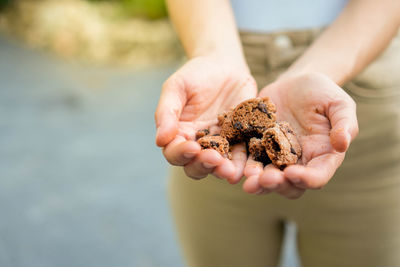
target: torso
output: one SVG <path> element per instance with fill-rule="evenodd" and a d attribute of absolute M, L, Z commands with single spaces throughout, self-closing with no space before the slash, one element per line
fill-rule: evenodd
<path fill-rule="evenodd" d="M 296 30 L 322 27 L 328 25 L 337 17 L 348 1 L 349 0 L 251 0 L 247 1 L 241 0 L 231 0 L 232 6 L 234 10 L 236 21 L 240 30 L 259 32 L 273 32 L 285 30 Z"/>

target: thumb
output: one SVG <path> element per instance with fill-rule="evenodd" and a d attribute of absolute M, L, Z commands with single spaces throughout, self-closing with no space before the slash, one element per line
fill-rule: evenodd
<path fill-rule="evenodd" d="M 156 136 L 156 142 L 157 146 L 162 147 L 166 146 L 170 142 L 174 139 L 178 132 L 179 128 L 179 119 L 183 108 L 186 102 L 186 97 L 184 91 L 184 84 L 174 77 L 173 76 L 164 83 L 157 108 L 155 114 L 155 119 L 157 131 Z"/>
<path fill-rule="evenodd" d="M 328 117 L 331 123 L 330 141 L 334 149 L 339 152 L 345 152 L 348 148 L 352 140 L 357 136 L 358 132 L 358 125 L 356 113 L 356 105 L 354 101 L 349 97 L 347 99 L 339 100 L 330 105 L 328 112 Z"/>

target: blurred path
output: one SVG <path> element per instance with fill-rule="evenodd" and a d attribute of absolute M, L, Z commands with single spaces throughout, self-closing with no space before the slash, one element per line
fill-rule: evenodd
<path fill-rule="evenodd" d="M 166 201 L 166 163 L 154 143 L 153 115 L 162 81 L 177 67 L 172 66 L 145 71 L 92 67 L 63 62 L 48 55 L 33 51 L 0 37 L 0 251 L 0 266 L 11 267 L 45 267 L 136 266 L 140 267 L 163 266 L 182 266 Z"/>

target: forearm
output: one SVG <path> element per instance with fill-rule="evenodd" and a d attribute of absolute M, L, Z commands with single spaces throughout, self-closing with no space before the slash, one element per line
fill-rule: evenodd
<path fill-rule="evenodd" d="M 233 59 L 238 62 L 245 65 L 244 55 L 243 57 L 242 49 L 229 0 L 167 0 L 168 8 L 171 20 L 173 23 L 180 38 L 187 55 L 190 58 L 208 55 L 217 55 L 224 58 L 229 61 Z"/>
<path fill-rule="evenodd" d="M 342 85 L 360 72 L 374 59 L 383 51 L 393 37 L 397 32 L 400 22 L 400 1 L 388 0 L 352 0 L 347 6 L 339 17 L 311 46 L 289 69 L 283 76 L 291 76 L 309 72 L 317 72 L 325 74 L 338 84 Z"/>

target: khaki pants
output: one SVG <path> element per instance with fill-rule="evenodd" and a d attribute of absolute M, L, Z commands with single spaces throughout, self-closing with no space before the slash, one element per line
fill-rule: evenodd
<path fill-rule="evenodd" d="M 282 239 L 282 222 L 287 219 L 295 221 L 298 228 L 298 246 L 302 265 L 306 267 L 325 267 L 334 266 L 369 267 L 400 266 L 400 38 L 395 38 L 386 52 L 358 77 L 346 85 L 345 89 L 356 100 L 360 130 L 360 134 L 350 147 L 344 162 L 328 185 L 321 190 L 309 191 L 298 200 L 288 200 L 276 194 L 257 196 L 244 193 L 240 184 L 234 186 L 210 176 L 200 181 L 188 179 L 181 168 L 173 167 L 169 185 L 170 199 L 179 237 L 187 266 L 212 267 L 239 267 L 277 266 Z M 277 77 L 277 75 L 293 62 L 315 38 L 319 31 L 308 31 L 271 35 L 249 34 L 242 33 L 242 39 L 247 60 L 260 88 Z"/>

